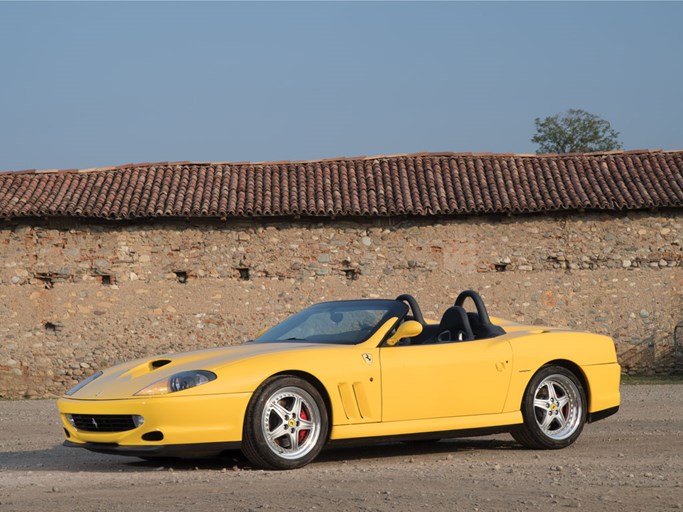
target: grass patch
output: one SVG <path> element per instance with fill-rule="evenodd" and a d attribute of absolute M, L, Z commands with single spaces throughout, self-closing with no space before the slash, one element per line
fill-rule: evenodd
<path fill-rule="evenodd" d="M 622 375 L 621 380 L 621 384 L 630 385 L 673 384 L 683 384 L 683 374 L 674 374 L 670 375 L 639 376 Z"/>

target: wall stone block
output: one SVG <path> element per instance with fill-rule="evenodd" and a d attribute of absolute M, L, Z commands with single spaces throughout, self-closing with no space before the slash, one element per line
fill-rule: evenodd
<path fill-rule="evenodd" d="M 667 373 L 675 367 L 674 328 L 683 323 L 683 220 L 676 209 L 663 212 L 593 213 L 541 216 L 358 220 L 184 221 L 162 220 L 145 223 L 96 222 L 64 220 L 56 230 L 46 221 L 3 221 L 0 225 L 0 398 L 53 396 L 98 369 L 136 357 L 239 343 L 316 301 L 352 298 L 392 297 L 406 292 L 415 295 L 427 316 L 436 320 L 463 289 L 472 288 L 482 293 L 492 314 L 515 321 L 592 331 L 613 336 L 625 373 Z"/>

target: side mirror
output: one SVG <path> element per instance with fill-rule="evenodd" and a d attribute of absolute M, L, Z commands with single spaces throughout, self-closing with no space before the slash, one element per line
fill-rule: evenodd
<path fill-rule="evenodd" d="M 417 336 L 423 332 L 423 326 L 418 322 L 413 320 L 409 320 L 400 325 L 395 333 L 387 340 L 386 344 L 389 346 L 393 346 L 400 340 L 404 338 L 408 338 L 412 337 Z"/>

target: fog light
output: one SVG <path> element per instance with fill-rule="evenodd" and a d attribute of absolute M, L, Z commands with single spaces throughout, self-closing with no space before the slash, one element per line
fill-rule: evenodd
<path fill-rule="evenodd" d="M 71 425 L 72 427 L 76 428 L 76 424 L 75 423 L 72 415 L 71 414 L 67 414 L 66 417 L 68 421 Z"/>
<path fill-rule="evenodd" d="M 152 431 L 154 432 L 149 432 L 142 435 L 142 439 L 146 441 L 160 441 L 164 439 L 164 436 L 162 432 L 158 431 Z"/>
<path fill-rule="evenodd" d="M 141 426 L 144 424 L 144 420 L 145 421 L 143 417 L 138 415 L 132 415 L 133 424 L 134 423 L 136 428 Z"/>

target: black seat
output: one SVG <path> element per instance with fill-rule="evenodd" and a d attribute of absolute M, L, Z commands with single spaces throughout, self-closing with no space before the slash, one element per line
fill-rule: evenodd
<path fill-rule="evenodd" d="M 466 312 L 461 306 L 452 306 L 446 310 L 440 322 L 438 334 L 434 342 L 440 342 L 470 341 L 474 339 L 474 334 Z"/>
<path fill-rule="evenodd" d="M 415 337 L 411 338 L 410 344 L 413 345 L 427 344 L 433 342 L 437 339 L 438 334 L 441 332 L 440 325 L 436 324 L 426 324 L 423 328 L 423 330 L 421 334 Z"/>
<path fill-rule="evenodd" d="M 481 322 L 481 317 L 479 313 L 468 312 L 467 314 L 473 331 L 478 339 L 493 338 L 505 334 L 505 330 L 501 327 L 488 322 Z"/>

